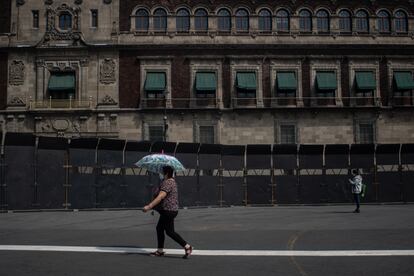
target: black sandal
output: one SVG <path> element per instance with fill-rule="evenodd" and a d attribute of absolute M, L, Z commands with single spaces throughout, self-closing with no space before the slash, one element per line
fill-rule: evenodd
<path fill-rule="evenodd" d="M 184 248 L 185 250 L 185 256 L 184 254 L 183 258 L 186 259 L 192 254 L 193 248 L 190 244 L 189 248 Z"/>
<path fill-rule="evenodd" d="M 165 254 L 165 252 L 161 252 L 157 250 L 157 251 L 150 253 L 150 256 L 159 257 L 163 257 Z"/>

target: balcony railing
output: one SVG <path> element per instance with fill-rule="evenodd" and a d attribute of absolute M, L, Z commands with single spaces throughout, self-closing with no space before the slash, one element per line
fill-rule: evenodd
<path fill-rule="evenodd" d="M 170 99 L 158 98 L 145 98 L 141 100 L 141 108 L 146 109 L 158 109 L 171 108 L 194 109 L 211 109 L 220 108 L 220 100 L 216 98 L 174 98 Z"/>
<path fill-rule="evenodd" d="M 51 98 L 47 100 L 33 101 L 29 101 L 29 109 L 31 110 L 48 109 L 91 109 L 92 107 L 92 102 L 91 100 L 85 101 L 86 100 L 66 99 L 51 99 Z"/>
<path fill-rule="evenodd" d="M 413 106 L 414 106 L 414 96 L 393 96 L 391 99 L 391 105 L 396 107 Z"/>

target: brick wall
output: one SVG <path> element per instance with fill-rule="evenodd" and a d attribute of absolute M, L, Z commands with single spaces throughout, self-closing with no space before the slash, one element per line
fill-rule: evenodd
<path fill-rule="evenodd" d="M 11 0 L 1 0 L 0 9 L 0 34 L 3 33 L 10 33 L 11 19 Z"/>
<path fill-rule="evenodd" d="M 345 58 L 341 60 L 341 85 L 342 97 L 350 97 L 349 78 L 350 78 L 349 73 L 349 62 L 348 58 Z M 350 101 L 344 98 L 343 103 L 345 106 L 349 106 Z"/>
<path fill-rule="evenodd" d="M 309 59 L 305 59 L 302 64 L 302 86 L 303 96 L 304 98 L 312 96 L 311 95 L 311 88 L 310 69 L 310 63 Z M 311 105 L 310 104 L 310 100 L 304 100 L 304 104 L 307 106 Z"/>
<path fill-rule="evenodd" d="M 138 60 L 136 58 L 136 53 L 133 51 L 120 51 L 119 56 L 119 103 L 121 108 L 135 108 L 139 106 L 140 94 L 140 68 Z"/>
<path fill-rule="evenodd" d="M 1 110 L 6 108 L 7 100 L 7 86 L 8 78 L 7 80 L 8 72 L 7 74 L 8 58 L 8 54 L 6 53 L 0 52 L 0 108 Z"/>
<path fill-rule="evenodd" d="M 381 97 L 382 105 L 388 105 L 389 103 L 389 96 L 390 96 L 388 92 L 389 88 L 388 83 L 388 68 L 387 61 L 384 57 L 380 62 L 380 85 Z"/>
<path fill-rule="evenodd" d="M 191 98 L 190 89 L 190 81 L 191 83 L 190 76 L 190 71 L 189 60 L 182 56 L 175 56 L 172 62 L 171 74 L 172 96 L 174 98 Z"/>

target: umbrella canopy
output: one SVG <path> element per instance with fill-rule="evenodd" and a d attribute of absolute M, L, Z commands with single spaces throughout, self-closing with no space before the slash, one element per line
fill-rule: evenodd
<path fill-rule="evenodd" d="M 184 171 L 185 169 L 181 162 L 173 156 L 168 155 L 164 154 L 152 154 L 144 157 L 136 163 L 134 164 L 138 167 L 143 168 L 151 172 L 157 173 L 161 173 L 163 168 L 163 167 L 168 166 L 172 167 L 175 171 Z"/>

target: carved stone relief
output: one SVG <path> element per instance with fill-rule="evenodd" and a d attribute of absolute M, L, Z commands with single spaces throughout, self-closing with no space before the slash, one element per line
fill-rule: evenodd
<path fill-rule="evenodd" d="M 116 67 L 115 62 L 114 60 L 107 58 L 105 58 L 100 67 L 100 82 L 104 84 L 110 84 L 115 82 L 116 81 L 115 74 Z"/>
<path fill-rule="evenodd" d="M 100 105 L 116 105 L 117 103 L 113 98 L 108 95 L 106 95 L 102 100 L 100 103 Z"/>
<path fill-rule="evenodd" d="M 25 71 L 25 67 L 23 61 L 15 60 L 13 60 L 10 65 L 9 70 L 9 83 L 12 85 L 22 85 L 24 82 Z"/>
<path fill-rule="evenodd" d="M 9 101 L 8 106 L 18 107 L 20 106 L 24 106 L 26 105 L 24 101 L 20 98 L 19 97 L 15 97 L 13 98 Z"/>

